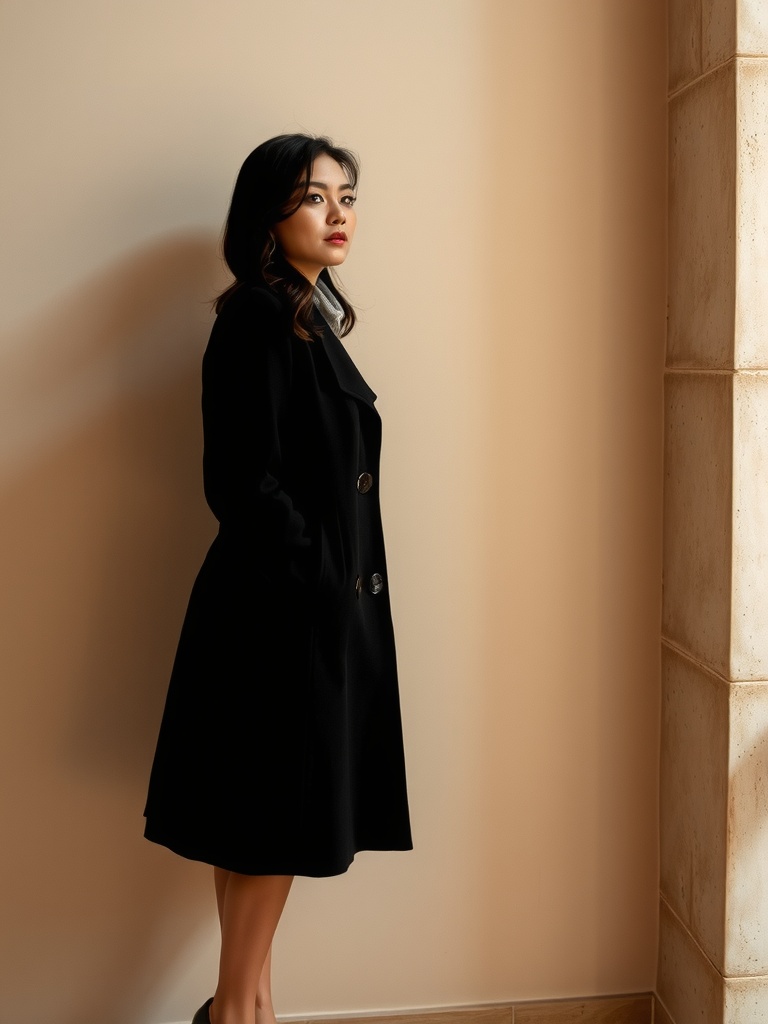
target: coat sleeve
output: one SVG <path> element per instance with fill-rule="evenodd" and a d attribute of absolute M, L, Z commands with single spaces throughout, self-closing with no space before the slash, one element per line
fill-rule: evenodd
<path fill-rule="evenodd" d="M 283 583 L 295 579 L 306 583 L 311 561 L 311 539 L 304 517 L 285 488 L 282 473 L 282 438 L 293 376 L 291 339 L 276 301 L 268 293 L 251 291 L 233 296 L 216 319 L 203 362 L 203 387 L 202 398 L 204 441 L 203 469 L 206 500 L 221 525 L 221 534 L 235 538 L 243 553 L 257 558 L 263 571 Z"/>

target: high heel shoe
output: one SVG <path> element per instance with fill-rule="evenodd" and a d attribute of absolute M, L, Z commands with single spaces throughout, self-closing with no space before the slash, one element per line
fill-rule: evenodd
<path fill-rule="evenodd" d="M 192 1020 L 192 1024 L 211 1024 L 210 1018 L 209 1009 L 213 1001 L 213 997 L 211 997 L 196 1012 Z"/>

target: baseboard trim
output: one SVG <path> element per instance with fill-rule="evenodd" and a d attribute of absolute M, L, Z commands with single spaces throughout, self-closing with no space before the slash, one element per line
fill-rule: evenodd
<path fill-rule="evenodd" d="M 279 1024 L 654 1024 L 654 995 L 648 992 L 619 995 L 539 1001 L 488 1004 L 407 1010 L 384 1014 L 373 1012 L 311 1016 L 279 1016 Z"/>

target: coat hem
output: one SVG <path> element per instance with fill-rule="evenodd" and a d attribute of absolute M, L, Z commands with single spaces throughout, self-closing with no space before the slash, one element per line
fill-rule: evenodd
<path fill-rule="evenodd" d="M 318 878 L 339 876 L 347 872 L 359 852 L 410 852 L 413 848 L 412 842 L 392 845 L 364 845 L 353 849 L 342 859 L 331 863 L 310 865 L 297 860 L 291 861 L 279 856 L 273 861 L 265 858 L 256 863 L 218 854 L 211 850 L 189 844 L 181 843 L 174 839 L 162 835 L 151 826 L 148 820 L 143 835 L 148 841 L 164 847 L 179 856 L 225 870 L 247 875 L 285 875 Z"/>

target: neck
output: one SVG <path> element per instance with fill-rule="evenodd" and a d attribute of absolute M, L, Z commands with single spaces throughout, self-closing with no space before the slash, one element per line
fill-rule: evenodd
<path fill-rule="evenodd" d="M 291 261 L 286 259 L 286 260 L 292 267 L 309 281 L 313 286 L 316 285 L 320 270 L 316 268 L 298 264 Z"/>

